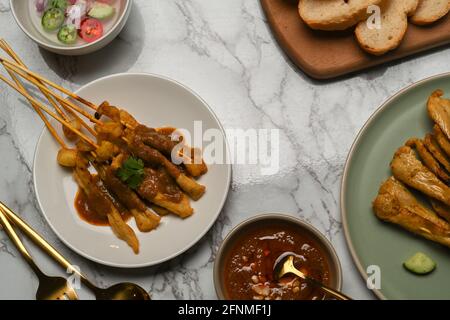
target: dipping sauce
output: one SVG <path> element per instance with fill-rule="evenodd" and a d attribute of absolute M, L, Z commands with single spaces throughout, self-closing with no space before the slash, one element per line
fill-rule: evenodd
<path fill-rule="evenodd" d="M 276 282 L 273 278 L 273 267 L 278 257 L 287 252 L 292 252 L 298 255 L 295 260 L 294 265 L 301 271 L 326 285 L 330 283 L 330 273 L 328 261 L 320 246 L 305 232 L 301 232 L 297 228 L 281 223 L 264 225 L 251 229 L 236 242 L 225 262 L 224 274 L 225 280 L 225 288 L 228 299 L 237 300 L 316 300 L 325 298 L 325 294 L 319 289 L 299 278 L 287 276 Z"/>
<path fill-rule="evenodd" d="M 90 224 L 98 226 L 110 226 L 108 219 L 106 215 L 98 214 L 99 210 L 95 210 L 89 206 L 88 198 L 85 192 L 80 188 L 79 188 L 75 197 L 74 206 L 77 212 L 81 219 Z M 114 200 L 114 198 L 108 195 L 108 196 L 114 204 L 118 210 L 122 217 L 125 222 L 131 218 L 131 215 L 121 204 Z M 106 190 L 103 185 L 99 185 L 104 194 L 108 194 Z M 96 176 L 93 178 L 98 182 L 99 178 Z"/>

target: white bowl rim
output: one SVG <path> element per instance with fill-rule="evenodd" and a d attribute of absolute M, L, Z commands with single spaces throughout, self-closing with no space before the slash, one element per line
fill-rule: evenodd
<path fill-rule="evenodd" d="M 124 264 L 107 262 L 87 254 L 75 247 L 65 240 L 44 213 L 43 207 L 36 193 L 37 188 L 36 183 L 36 159 L 38 146 L 47 130 L 48 129 L 44 126 L 35 148 L 33 162 L 33 181 L 34 191 L 39 207 L 41 213 L 52 230 L 63 243 L 69 248 L 81 256 L 87 259 L 103 265 L 106 265 L 111 267 L 131 269 L 136 268 L 142 268 L 157 265 L 170 260 L 184 253 L 198 243 L 206 234 L 216 222 L 223 209 L 230 190 L 232 173 L 232 166 L 227 164 L 228 169 L 227 180 L 227 189 L 223 196 L 220 204 L 220 208 L 215 217 L 202 233 L 201 233 L 192 241 L 182 249 L 162 259 L 148 263 L 132 264 Z M 188 87 L 178 81 L 162 75 L 151 73 L 129 73 L 125 72 L 105 76 L 88 83 L 78 89 L 73 93 L 76 93 L 98 82 L 112 78 L 127 76 L 144 76 L 166 80 L 186 90 L 198 99 L 217 122 L 225 138 L 225 146 L 227 155 L 230 154 L 229 146 L 222 123 L 212 109 L 198 94 Z"/>
<path fill-rule="evenodd" d="M 109 31 L 100 38 L 93 42 L 75 46 L 70 46 L 56 45 L 49 42 L 44 42 L 34 37 L 24 26 L 18 17 L 15 9 L 12 2 L 17 0 L 10 0 L 10 7 L 13 14 L 14 19 L 21 29 L 29 38 L 37 43 L 42 47 L 47 48 L 54 50 L 63 51 L 67 53 L 75 50 L 82 49 L 93 46 L 98 43 L 102 41 L 110 35 L 120 24 L 131 8 L 133 0 L 123 0 L 126 2 L 124 9 L 122 13 L 113 26 Z"/>
<path fill-rule="evenodd" d="M 218 260 L 223 260 L 225 245 L 244 227 L 262 220 L 262 221 L 266 220 L 275 219 L 283 220 L 289 223 L 293 223 L 308 230 L 319 239 L 317 240 L 325 245 L 326 249 L 330 255 L 333 263 L 337 269 L 336 280 L 337 284 L 336 289 L 341 291 L 343 283 L 343 275 L 341 263 L 336 251 L 329 239 L 310 223 L 300 218 L 291 215 L 291 214 L 280 212 L 264 212 L 250 217 L 242 221 L 232 228 L 223 240 L 216 254 L 216 257 L 214 261 L 213 272 L 213 277 L 216 294 L 219 299 L 223 299 L 223 296 L 219 289 L 219 279 L 221 278 L 219 274 L 219 265 Z"/>

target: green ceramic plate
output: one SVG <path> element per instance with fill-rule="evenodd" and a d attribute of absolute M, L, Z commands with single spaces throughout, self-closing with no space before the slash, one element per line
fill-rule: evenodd
<path fill-rule="evenodd" d="M 432 123 L 427 115 L 426 102 L 429 95 L 438 88 L 444 90 L 446 97 L 450 97 L 450 73 L 422 80 L 399 92 L 382 105 L 368 121 L 360 132 L 350 151 L 345 168 L 341 188 L 341 210 L 345 233 L 348 245 L 354 260 L 363 278 L 367 279 L 366 269 L 372 265 L 379 266 L 381 273 L 381 288 L 374 291 L 377 296 L 384 299 L 450 299 L 450 249 L 415 236 L 398 227 L 379 221 L 373 214 L 371 203 L 376 196 L 381 183 L 390 176 L 389 164 L 396 149 L 402 145 L 411 137 L 422 137 L 432 129 Z M 437 262 L 437 269 L 431 274 L 424 276 L 417 276 L 405 270 L 402 265 L 404 261 L 418 251 L 424 252 Z"/>

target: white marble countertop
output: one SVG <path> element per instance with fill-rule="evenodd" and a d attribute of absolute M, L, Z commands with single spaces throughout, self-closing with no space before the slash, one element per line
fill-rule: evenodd
<path fill-rule="evenodd" d="M 0 36 L 6 39 L 22 57 L 31 69 L 72 90 L 106 74 L 137 71 L 161 74 L 176 79 L 194 90 L 210 104 L 226 128 L 277 128 L 281 130 L 281 171 L 274 176 L 261 176 L 258 171 L 245 166 L 234 165 L 232 188 L 225 207 L 214 227 L 197 245 L 180 257 L 156 267 L 133 270 L 119 270 L 95 264 L 77 255 L 64 246 L 46 224 L 35 199 L 32 180 L 32 162 L 37 139 L 43 127 L 37 116 L 13 91 L 0 83 L 0 199 L 20 213 L 24 219 L 101 286 L 121 281 L 135 281 L 151 292 L 154 299 L 216 299 L 212 276 L 213 262 L 218 245 L 230 229 L 241 221 L 257 213 L 274 211 L 291 213 L 312 223 L 331 240 L 340 257 L 344 274 L 344 291 L 358 300 L 374 298 L 355 268 L 346 245 L 340 220 L 339 193 L 342 172 L 347 153 L 358 131 L 376 108 L 388 97 L 406 85 L 434 74 L 450 71 L 450 48 L 444 48 L 337 80 L 323 82 L 313 81 L 292 65 L 276 43 L 269 29 L 258 1 L 254 0 L 205 1 L 201 0 L 136 0 L 129 22 L 123 32 L 109 47 L 89 56 L 79 57 L 62 57 L 40 50 L 16 25 L 9 8 L 9 0 L 0 0 Z M 34 299 L 37 281 L 4 233 L 0 233 L 0 299 Z M 63 275 L 62 271 L 38 251 L 34 246 L 31 250 L 41 266 L 50 273 Z M 82 291 L 81 298 L 91 298 L 88 293 Z"/>

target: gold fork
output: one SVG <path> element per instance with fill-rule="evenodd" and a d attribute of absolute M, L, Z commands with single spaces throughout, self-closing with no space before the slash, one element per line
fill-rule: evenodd
<path fill-rule="evenodd" d="M 36 300 L 77 300 L 78 298 L 76 293 L 74 290 L 64 278 L 60 277 L 51 277 L 44 274 L 36 264 L 6 217 L 1 208 L 0 210 L 0 222 L 4 229 L 23 257 L 38 277 L 39 281 L 39 286 L 36 295 Z"/>

